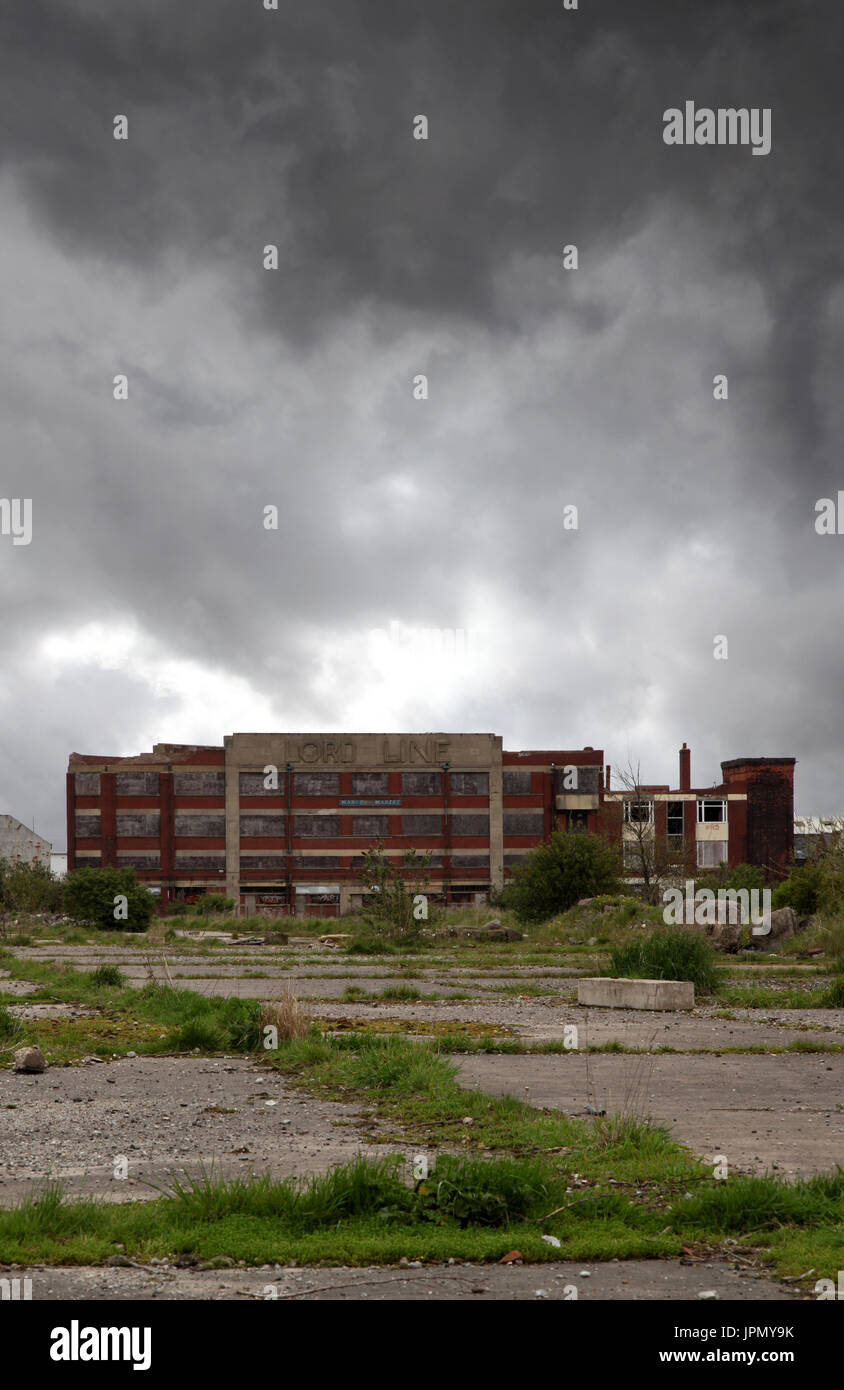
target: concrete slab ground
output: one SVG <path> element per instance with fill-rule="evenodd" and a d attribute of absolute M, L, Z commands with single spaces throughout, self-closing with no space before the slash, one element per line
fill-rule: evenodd
<path fill-rule="evenodd" d="M 441 1000 L 431 1003 L 314 1003 L 309 1007 L 315 1016 L 369 1019 L 375 1017 L 409 1019 L 416 1017 L 431 1021 L 494 1023 L 508 1025 L 525 1042 L 563 1040 L 567 1026 L 578 1026 L 578 1047 L 599 1046 L 614 1040 L 629 1048 L 657 1049 L 667 1045 L 678 1050 L 706 1049 L 714 1052 L 725 1046 L 784 1046 L 800 1040 L 822 1044 L 844 1044 L 844 1010 L 805 1010 L 795 1018 L 790 1011 L 783 1011 L 771 1020 L 766 1012 L 747 1010 L 731 1019 L 717 1018 L 715 1009 L 700 1009 L 680 1015 L 618 1009 L 580 1008 L 551 1001 L 510 996 L 482 1002 Z"/>
<path fill-rule="evenodd" d="M 139 1057 L 99 1064 L 52 1068 L 40 1075 L 27 1075 L 0 1068 L 0 1203 L 6 1207 L 50 1180 L 60 1180 L 67 1193 L 97 1195 L 117 1202 L 159 1195 L 149 1184 L 165 1184 L 175 1171 L 211 1169 L 218 1174 L 270 1173 L 279 1177 L 309 1174 L 349 1160 L 367 1146 L 359 1131 L 343 1127 L 361 1107 L 321 1101 L 291 1089 L 277 1073 L 265 1071 L 247 1059 Z M 129 1159 L 128 1179 L 115 1179 L 113 1167 L 118 1154 Z"/>
<path fill-rule="evenodd" d="M 774 1166 L 789 1177 L 833 1170 L 844 1158 L 844 1058 L 838 1055 L 670 1056 L 648 1055 L 640 1057 L 570 1054 L 566 1056 L 473 1056 L 459 1059 L 460 1083 L 496 1094 L 509 1094 L 529 1099 L 532 1104 L 578 1115 L 589 1106 L 609 1112 L 629 1111 L 665 1123 L 679 1140 L 707 1159 L 723 1153 L 733 1168 L 760 1173 Z"/>
<path fill-rule="evenodd" d="M 0 1269 L 4 1277 L 31 1278 L 33 1301 L 167 1300 L 284 1301 L 572 1301 L 597 1300 L 666 1301 L 698 1300 L 701 1292 L 715 1292 L 719 1301 L 790 1302 L 802 1297 L 789 1286 L 721 1261 L 613 1261 L 605 1263 L 548 1263 L 540 1265 L 437 1264 L 418 1269 L 366 1267 L 300 1268 L 269 1266 L 249 1269 L 203 1270 L 154 1267 L 112 1268 L 99 1267 Z"/>

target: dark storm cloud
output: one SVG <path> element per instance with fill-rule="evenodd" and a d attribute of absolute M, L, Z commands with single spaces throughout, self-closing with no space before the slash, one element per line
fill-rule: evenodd
<path fill-rule="evenodd" d="M 717 193 L 735 261 L 763 274 L 779 317 L 776 352 L 790 381 L 807 357 L 799 335 L 817 313 L 817 290 L 839 257 L 842 195 L 830 167 L 830 103 L 836 97 L 844 20 L 837 5 L 789 3 L 591 3 L 575 14 L 554 3 L 407 3 L 379 0 L 344 6 L 319 0 L 275 14 L 228 0 L 207 0 L 200 10 L 150 3 L 84 7 L 36 0 L 5 15 L 3 156 L 23 171 L 30 195 L 62 236 L 108 255 L 147 261 L 176 241 L 226 261 L 234 275 L 265 238 L 285 240 L 295 276 L 255 277 L 254 304 L 284 333 L 302 335 L 368 296 L 427 312 L 491 316 L 490 274 L 514 252 L 557 255 L 562 239 L 578 240 L 592 251 L 632 233 L 667 189 L 706 218 Z M 661 112 L 691 96 L 701 103 L 772 106 L 774 153 L 758 160 L 745 149 L 683 152 L 662 145 Z M 131 116 L 130 151 L 110 139 L 110 118 L 118 110 Z M 409 118 L 419 110 L 431 118 L 431 140 L 410 141 Z"/>
<path fill-rule="evenodd" d="M 646 712 L 670 744 L 708 730 L 700 758 L 795 751 L 795 698 L 758 700 L 796 656 L 805 685 L 841 681 L 841 660 L 826 642 L 839 559 L 812 531 L 814 497 L 834 494 L 839 458 L 830 416 L 830 294 L 841 283 L 842 193 L 836 170 L 842 16 L 836 3 L 583 0 L 576 14 L 549 0 L 314 0 L 267 14 L 257 1 L 28 0 L 0 18 L 0 172 L 14 216 L 4 252 L 15 319 L 4 386 L 6 493 L 35 497 L 38 550 L 0 559 L 16 603 L 7 623 L 22 650 L 34 628 L 133 614 L 176 653 L 248 677 L 279 700 L 277 718 L 344 722 L 343 683 L 319 685 L 313 631 L 360 632 L 399 611 L 406 621 L 455 627 L 473 584 L 504 604 L 523 687 L 472 691 L 454 719 L 479 717 L 523 745 L 646 739 L 636 720 Z M 665 147 L 662 111 L 684 104 L 772 107 L 772 152 Z M 713 732 L 711 635 L 728 626 L 733 645 Z M 115 679 L 91 677 L 105 737 L 131 739 L 114 711 Z M 577 499 L 583 531 L 561 545 L 559 508 Z M 416 371 L 431 374 L 432 400 L 421 415 L 407 388 Z M 131 728 L 153 728 L 157 715 L 132 685 Z M 517 645 L 532 624 L 549 635 L 550 657 Z M 730 373 L 730 406 L 712 410 L 712 375 Z M 580 246 L 578 276 L 560 273 L 561 247 Z M 264 503 L 281 507 L 279 535 L 261 530 Z M 130 402 L 110 401 L 111 377 L 128 373 Z M 278 242 L 281 270 L 261 270 L 261 247 Z M 78 699 L 51 727 L 78 726 L 86 704 Z M 110 138 L 114 114 L 129 116 L 129 143 Z M 29 241 L 37 242 L 48 286 L 40 295 Z M 410 137 L 417 112 L 431 120 L 427 143 Z M 365 662 L 353 653 L 343 674 L 366 681 Z M 717 554 L 690 550 L 715 538 Z"/>

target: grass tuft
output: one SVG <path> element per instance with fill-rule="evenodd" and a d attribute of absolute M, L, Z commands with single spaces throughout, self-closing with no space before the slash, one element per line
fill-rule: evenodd
<path fill-rule="evenodd" d="M 687 981 L 693 983 L 697 993 L 707 995 L 717 993 L 720 983 L 720 978 L 715 951 L 703 937 L 692 931 L 676 928 L 656 931 L 644 939 L 613 948 L 610 953 L 611 963 L 605 974 L 615 977 Z"/>

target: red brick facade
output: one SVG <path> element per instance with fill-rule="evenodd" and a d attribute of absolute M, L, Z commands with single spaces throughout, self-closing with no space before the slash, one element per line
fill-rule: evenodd
<path fill-rule="evenodd" d="M 203 893 L 233 891 L 247 910 L 318 911 L 333 915 L 360 893 L 361 856 L 371 843 L 382 842 L 388 854 L 399 856 L 411 847 L 432 854 L 431 889 L 448 901 L 468 901 L 498 885 L 517 861 L 554 831 L 582 827 L 620 845 L 625 835 L 623 802 L 628 793 L 612 789 L 601 749 L 504 751 L 493 735 L 317 737 L 295 744 L 296 736 L 236 735 L 223 746 L 156 745 L 152 753 L 126 758 L 71 754 L 67 779 L 68 871 L 83 865 L 134 865 L 141 879 L 160 890 L 162 904 Z M 671 825 L 689 871 L 722 855 L 733 865 L 748 860 L 775 870 L 784 866 L 793 852 L 793 759 L 740 759 L 722 764 L 724 779 L 720 787 L 691 788 L 689 749 L 680 752 L 680 788 L 640 787 L 640 799 L 652 801 L 653 834 L 663 844 Z M 287 739 L 297 757 L 279 764 L 276 783 L 267 785 L 263 767 L 231 763 L 231 743 L 251 739 Z M 355 741 L 378 740 L 379 756 L 356 761 Z M 454 759 L 435 760 L 452 749 Z"/>

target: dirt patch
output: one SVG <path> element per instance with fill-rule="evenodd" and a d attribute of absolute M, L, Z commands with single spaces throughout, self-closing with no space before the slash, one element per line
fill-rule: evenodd
<path fill-rule="evenodd" d="M 100 1012 L 96 1007 L 78 1004 L 56 1003 L 46 1003 L 42 1004 L 29 1003 L 9 1006 L 9 1013 L 16 1018 L 26 1020 L 71 1019 L 88 1016 L 95 1016 Z"/>

